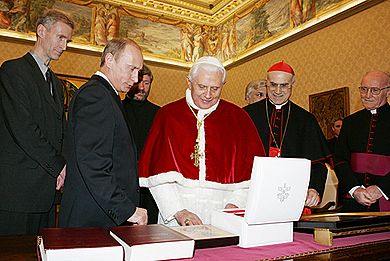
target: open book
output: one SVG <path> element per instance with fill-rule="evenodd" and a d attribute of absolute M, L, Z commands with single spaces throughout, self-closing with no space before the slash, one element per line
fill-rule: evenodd
<path fill-rule="evenodd" d="M 237 245 L 239 242 L 239 236 L 228 232 L 211 225 L 196 225 L 192 226 L 185 226 L 169 227 L 195 240 L 195 249 L 208 248 L 225 246 L 232 245 Z"/>

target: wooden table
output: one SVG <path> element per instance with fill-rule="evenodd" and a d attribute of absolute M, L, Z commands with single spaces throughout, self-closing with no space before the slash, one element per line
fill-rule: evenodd
<path fill-rule="evenodd" d="M 353 247 L 345 249 L 339 249 L 334 251 L 318 254 L 294 258 L 293 260 L 371 260 L 382 260 L 390 258 L 390 239 L 385 242 L 377 242 L 361 247 Z M 37 260 L 36 249 L 36 236 L 0 236 L 0 261 L 8 261 L 12 260 L 23 261 Z"/>

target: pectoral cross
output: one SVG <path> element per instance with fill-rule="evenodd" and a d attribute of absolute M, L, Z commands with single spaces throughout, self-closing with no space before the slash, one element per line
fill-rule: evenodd
<path fill-rule="evenodd" d="M 203 153 L 200 152 L 199 145 L 197 142 L 196 145 L 194 147 L 194 151 L 195 152 L 191 153 L 190 158 L 193 159 L 194 159 L 194 166 L 198 167 L 200 162 L 200 158 L 204 157 L 203 156 Z"/>
<path fill-rule="evenodd" d="M 199 167 L 200 161 L 200 160 L 204 155 L 201 151 L 199 146 L 201 138 L 201 127 L 204 122 L 204 120 L 211 114 L 209 113 L 203 116 L 203 117 L 200 121 L 190 105 L 188 105 L 191 111 L 195 117 L 197 121 L 197 134 L 196 143 L 194 147 L 194 152 L 190 154 L 190 158 L 194 160 L 194 166 Z"/>

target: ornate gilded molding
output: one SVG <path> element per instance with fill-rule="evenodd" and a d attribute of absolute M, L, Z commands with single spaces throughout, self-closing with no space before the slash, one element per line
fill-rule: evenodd
<path fill-rule="evenodd" d="M 121 6 L 128 14 L 135 15 L 148 15 L 151 17 L 158 17 L 158 19 L 166 19 L 166 21 L 179 21 L 201 25 L 205 25 L 216 26 L 231 18 L 235 13 L 240 12 L 252 5 L 254 5 L 259 1 L 253 0 L 227 0 L 205 1 L 199 1 L 191 0 L 187 1 L 169 0 L 162 1 L 154 0 L 107 0 L 93 1 L 71 0 L 65 0 L 68 2 L 85 6 L 94 5 L 98 3 L 107 4 L 114 6 Z"/>

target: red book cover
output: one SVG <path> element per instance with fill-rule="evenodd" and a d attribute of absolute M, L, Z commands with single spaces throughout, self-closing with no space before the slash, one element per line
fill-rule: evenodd
<path fill-rule="evenodd" d="M 41 230 L 41 236 L 44 242 L 45 249 L 63 249 L 86 248 L 93 248 L 104 247 L 119 246 L 118 242 L 111 237 L 108 230 L 102 228 L 94 227 L 92 228 L 45 228 Z"/>
<path fill-rule="evenodd" d="M 102 228 L 46 228 L 41 230 L 40 235 L 37 239 L 37 247 L 39 250 L 39 258 L 44 261 L 71 261 L 69 260 L 76 261 L 86 260 L 103 261 L 108 260 L 123 261 L 123 247 L 115 240 L 110 236 L 109 231 Z"/>
<path fill-rule="evenodd" d="M 144 226 L 123 226 L 111 228 L 111 235 L 125 248 L 125 260 L 129 261 L 132 260 L 163 260 L 181 258 L 190 258 L 193 256 L 194 246 L 194 240 L 180 233 L 175 231 L 168 227 L 161 225 L 148 225 Z"/>

